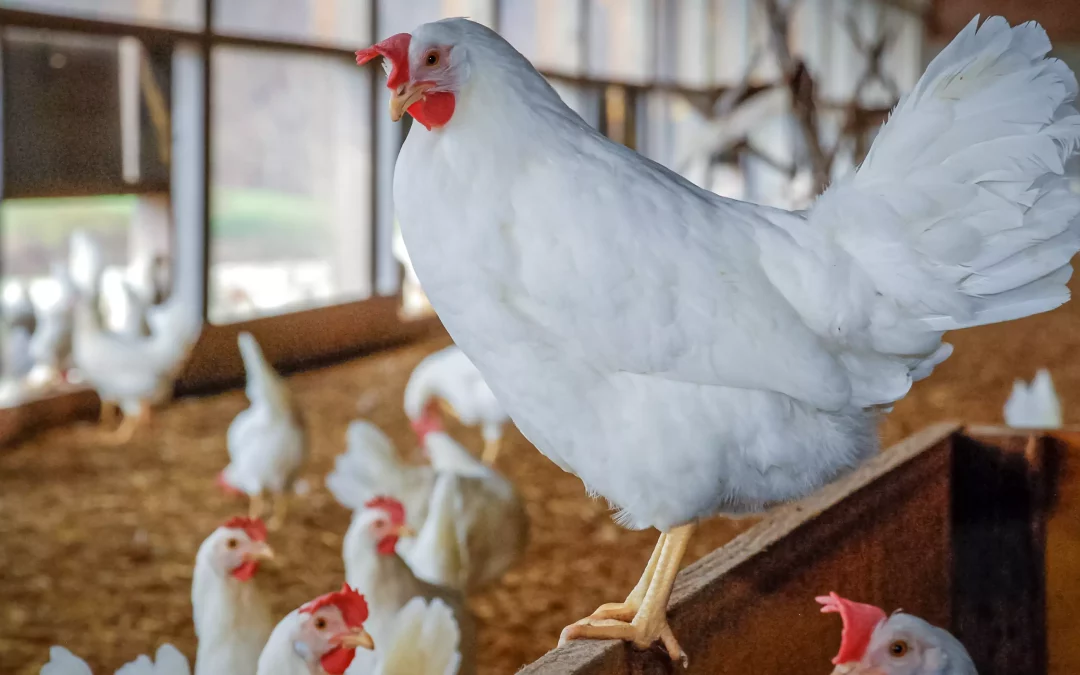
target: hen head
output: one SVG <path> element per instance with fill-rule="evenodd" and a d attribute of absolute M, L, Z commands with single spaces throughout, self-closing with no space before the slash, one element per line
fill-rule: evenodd
<path fill-rule="evenodd" d="M 222 575 L 227 574 L 240 581 L 247 581 L 254 577 L 261 561 L 273 559 L 273 552 L 267 542 L 267 532 L 265 524 L 259 519 L 240 517 L 233 517 L 228 520 L 211 535 L 211 544 L 210 558 L 215 569 Z"/>
<path fill-rule="evenodd" d="M 963 646 L 948 632 L 912 615 L 896 612 L 891 617 L 878 607 L 850 601 L 834 593 L 816 599 L 822 606 L 822 613 L 840 613 L 843 623 L 840 651 L 832 662 L 837 665 L 833 675 L 976 675 L 975 667 Z"/>
<path fill-rule="evenodd" d="M 398 540 L 402 536 L 415 536 L 415 532 L 407 525 L 405 510 L 403 504 L 394 498 L 383 496 L 378 496 L 365 503 L 364 510 L 357 516 L 364 519 L 367 532 L 376 546 L 377 552 L 382 555 L 391 555 L 395 553 Z"/>
<path fill-rule="evenodd" d="M 364 628 L 369 613 L 366 600 L 360 593 L 344 584 L 340 591 L 324 595 L 302 606 L 299 611 L 303 621 L 297 629 L 293 643 L 297 653 L 311 663 L 318 661 L 323 671 L 331 675 L 342 675 L 354 659 L 356 648 L 374 649 L 374 641 Z"/>

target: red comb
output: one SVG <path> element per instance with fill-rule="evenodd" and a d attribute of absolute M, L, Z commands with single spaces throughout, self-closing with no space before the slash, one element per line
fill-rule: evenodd
<path fill-rule="evenodd" d="M 843 624 L 839 653 L 833 658 L 832 663 L 836 665 L 860 661 L 867 650 L 874 630 L 879 623 L 887 619 L 885 612 L 876 606 L 849 601 L 833 592 L 826 596 L 820 596 L 815 599 L 822 606 L 821 613 L 840 613 Z"/>
<path fill-rule="evenodd" d="M 404 525 L 406 520 L 404 507 L 401 502 L 391 497 L 383 496 L 377 496 L 364 504 L 365 508 L 372 509 L 380 509 L 387 513 L 393 525 L 398 526 Z"/>
<path fill-rule="evenodd" d="M 395 90 L 408 81 L 410 75 L 409 70 L 408 54 L 411 37 L 409 33 L 398 33 L 368 48 L 356 52 L 356 61 L 358 65 L 363 65 L 377 57 L 382 56 L 389 60 L 391 67 L 387 82 L 388 88 Z"/>
<path fill-rule="evenodd" d="M 360 628 L 368 618 L 368 605 L 363 595 L 345 583 L 340 591 L 323 595 L 302 606 L 299 611 L 303 613 L 312 614 L 320 608 L 331 605 L 336 606 L 339 610 L 347 625 L 352 628 Z"/>
<path fill-rule="evenodd" d="M 229 519 L 224 523 L 223 527 L 234 529 L 240 529 L 244 530 L 248 537 L 254 541 L 266 541 L 267 537 L 267 527 L 261 519 L 257 518 L 251 518 L 240 516 L 236 516 Z"/>

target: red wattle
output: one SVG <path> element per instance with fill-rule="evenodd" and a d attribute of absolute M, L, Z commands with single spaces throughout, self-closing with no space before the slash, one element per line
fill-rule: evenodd
<path fill-rule="evenodd" d="M 408 108 L 408 113 L 428 130 L 445 126 L 452 118 L 456 105 L 456 96 L 450 92 L 432 92 L 427 94 L 423 100 L 419 101 Z"/>
<path fill-rule="evenodd" d="M 396 535 L 390 535 L 384 537 L 377 542 L 377 552 L 381 555 L 391 555 L 395 553 L 397 544 L 399 537 Z"/>
<path fill-rule="evenodd" d="M 232 571 L 232 576 L 240 581 L 245 582 L 253 578 L 258 570 L 260 564 L 256 561 L 246 561 Z"/>
<path fill-rule="evenodd" d="M 343 675 L 355 656 L 355 648 L 349 648 L 347 649 L 339 646 L 332 649 L 328 652 L 320 659 L 320 663 L 323 669 L 330 675 Z"/>

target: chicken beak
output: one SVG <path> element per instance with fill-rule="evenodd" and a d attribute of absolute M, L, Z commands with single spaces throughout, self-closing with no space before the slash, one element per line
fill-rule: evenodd
<path fill-rule="evenodd" d="M 415 529 L 408 525 L 404 525 L 398 529 L 398 537 L 414 537 L 418 535 Z"/>
<path fill-rule="evenodd" d="M 245 553 L 244 558 L 245 562 L 269 561 L 274 559 L 274 553 L 270 546 L 264 542 L 255 542 L 254 546 L 249 552 Z"/>
<path fill-rule="evenodd" d="M 339 645 L 347 649 L 363 648 L 369 650 L 373 650 L 375 646 L 373 639 L 363 628 L 360 628 L 339 637 Z"/>
<path fill-rule="evenodd" d="M 389 102 L 390 116 L 393 121 L 399 121 L 410 107 L 414 104 L 424 99 L 427 91 L 435 86 L 433 82 L 425 81 L 419 82 L 409 82 L 402 85 L 392 94 Z"/>

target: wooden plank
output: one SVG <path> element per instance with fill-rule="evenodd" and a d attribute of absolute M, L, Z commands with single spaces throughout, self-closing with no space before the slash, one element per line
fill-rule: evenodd
<path fill-rule="evenodd" d="M 0 408 L 0 448 L 15 443 L 29 435 L 45 429 L 83 419 L 93 419 L 99 414 L 100 402 L 95 393 L 85 389 L 77 389 L 68 391 L 43 399 L 28 402 L 16 407 Z"/>
<path fill-rule="evenodd" d="M 932 37 L 945 41 L 951 40 L 971 19 L 980 14 L 983 19 L 998 15 L 1004 16 L 1013 25 L 1034 20 L 1042 24 L 1052 41 L 1074 41 L 1080 39 L 1080 13 L 1074 0 L 934 0 L 929 25 Z"/>
<path fill-rule="evenodd" d="M 1046 546 L 1045 563 L 1047 647 L 1048 653 L 1047 675 L 1074 675 L 1080 672 L 1080 618 L 1080 586 L 1078 572 L 1080 568 L 1080 430 L 1054 432 L 1046 447 L 1047 457 L 1044 465 L 1049 487 L 1047 504 L 1048 512 L 1045 535 Z"/>
<path fill-rule="evenodd" d="M 966 645 L 981 675 L 1005 675 L 1047 672 L 1047 650 L 1045 570 L 1045 516 L 1042 466 L 1045 444 L 1044 434 L 1019 432 L 1010 429 L 973 427 L 954 440 L 953 491 L 953 529 L 954 571 L 952 633 Z"/>
<path fill-rule="evenodd" d="M 890 610 L 901 607 L 936 623 L 947 624 L 951 609 L 950 483 L 952 438 L 961 427 L 947 423 L 930 427 L 886 451 L 804 501 L 776 509 L 757 525 L 679 574 L 669 611 L 672 627 L 690 658 L 688 673 L 771 673 L 830 672 L 830 660 L 839 645 L 840 625 L 835 618 L 820 615 L 813 597 L 831 590 Z M 554 650 L 521 671 L 522 675 L 591 675 L 672 673 L 668 660 L 655 650 L 640 652 L 618 642 L 580 641 Z"/>

